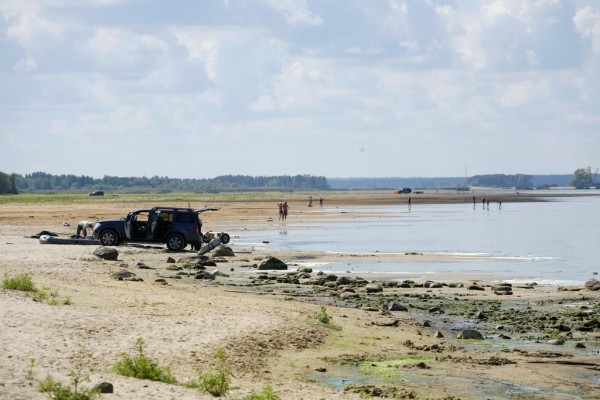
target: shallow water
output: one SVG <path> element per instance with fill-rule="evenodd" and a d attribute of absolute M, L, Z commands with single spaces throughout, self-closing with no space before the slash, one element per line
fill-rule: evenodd
<path fill-rule="evenodd" d="M 392 263 L 355 261 L 347 263 L 334 263 L 318 266 L 321 270 L 366 272 L 406 272 L 420 276 L 432 273 L 456 274 L 471 273 L 514 276 L 516 281 L 535 281 L 539 283 L 581 283 L 593 276 L 593 272 L 600 272 L 600 196 L 567 198 L 543 202 L 521 203 L 504 203 L 501 208 L 497 203 L 490 203 L 489 208 L 483 208 L 480 201 L 476 204 L 419 204 L 415 195 L 411 211 L 406 205 L 334 209 L 338 212 L 371 212 L 385 215 L 350 220 L 301 224 L 294 224 L 293 216 L 278 230 L 232 232 L 238 245 L 272 250 L 319 251 L 343 253 L 395 253 L 416 252 L 485 255 L 483 259 L 441 262 Z"/>

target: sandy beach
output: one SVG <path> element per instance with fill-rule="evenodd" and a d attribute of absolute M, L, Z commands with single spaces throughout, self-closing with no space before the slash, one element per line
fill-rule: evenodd
<path fill-rule="evenodd" d="M 119 200 L 102 199 L 74 204 L 0 204 L 0 276 L 30 275 L 38 289 L 52 294 L 55 304 L 20 291 L 0 289 L 0 399 L 42 399 L 48 396 L 38 391 L 37 382 L 49 374 L 67 385 L 70 373 L 78 368 L 80 355 L 86 353 L 84 369 L 90 377 L 84 388 L 105 381 L 114 384 L 114 393 L 104 397 L 123 399 L 209 399 L 213 396 L 185 386 L 124 377 L 110 371 L 122 352 L 133 352 L 136 339 L 143 338 L 148 356 L 171 368 L 179 383 L 193 379 L 195 369 L 206 369 L 217 349 L 224 349 L 233 387 L 223 398 L 242 399 L 270 385 L 282 399 L 359 399 L 366 393 L 378 397 L 430 399 L 471 399 L 490 398 L 529 399 L 600 398 L 600 292 L 578 287 L 513 285 L 510 295 L 493 293 L 498 282 L 488 276 L 431 277 L 433 283 L 419 282 L 402 284 L 402 276 L 346 276 L 346 280 L 296 270 L 299 260 L 330 261 L 345 257 L 367 257 L 400 263 L 458 256 L 433 254 L 325 254 L 317 252 L 267 252 L 237 247 L 234 238 L 230 244 L 235 256 L 217 258 L 205 271 L 222 273 L 213 280 L 195 279 L 194 251 L 169 252 L 164 245 L 120 245 L 117 261 L 104 260 L 92 254 L 98 245 L 42 245 L 32 236 L 46 229 L 64 237 L 73 234 L 78 221 L 120 217 L 135 209 L 155 205 Z M 336 207 L 404 203 L 407 197 L 399 196 L 328 194 L 325 211 L 310 213 L 303 195 L 289 193 L 281 198 L 261 198 L 210 202 L 223 208 L 219 212 L 201 214 L 205 227 L 216 231 L 228 229 L 272 229 L 269 222 L 277 218 L 277 201 L 290 202 L 289 230 L 305 221 L 360 218 L 362 213 L 341 214 Z M 411 196 L 413 202 L 471 202 L 471 195 Z M 271 255 L 288 264 L 289 271 L 260 271 L 255 267 Z M 122 270 L 135 274 L 141 281 L 119 281 L 111 275 Z M 541 200 L 535 197 L 514 194 L 501 196 L 503 202 Z M 478 330 L 483 340 L 456 338 L 463 330 Z M 333 322 L 328 326 L 315 318 L 324 305 Z M 371 292 L 365 284 L 374 282 L 382 289 Z M 399 310 L 385 308 L 393 302 Z M 188 206 L 182 202 L 168 205 Z"/>

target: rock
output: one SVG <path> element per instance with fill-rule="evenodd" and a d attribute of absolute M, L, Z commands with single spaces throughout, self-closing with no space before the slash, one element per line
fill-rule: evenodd
<path fill-rule="evenodd" d="M 354 292 L 345 291 L 339 296 L 340 298 L 345 300 L 350 299 L 359 298 L 359 294 Z"/>
<path fill-rule="evenodd" d="M 118 280 L 123 281 L 143 281 L 142 279 L 138 277 L 133 273 L 129 271 L 124 270 L 120 270 L 111 274 L 111 277 Z"/>
<path fill-rule="evenodd" d="M 309 273 L 309 274 L 313 272 L 313 269 L 309 267 L 301 267 L 297 269 L 297 272 L 304 273 Z"/>
<path fill-rule="evenodd" d="M 595 291 L 600 290 L 600 281 L 596 279 L 592 278 L 585 282 L 585 287 L 586 289 Z"/>
<path fill-rule="evenodd" d="M 117 250 L 113 248 L 107 247 L 100 247 L 95 250 L 94 249 L 93 255 L 106 260 L 117 260 L 119 254 Z"/>
<path fill-rule="evenodd" d="M 269 256 L 268 257 L 264 259 L 258 267 L 258 270 L 286 270 L 288 269 L 287 264 L 275 257 Z"/>
<path fill-rule="evenodd" d="M 547 340 L 547 344 L 554 345 L 564 345 L 565 341 L 565 340 L 561 338 L 562 339 L 552 339 L 548 341 Z"/>
<path fill-rule="evenodd" d="M 96 389 L 101 393 L 106 394 L 110 394 L 114 393 L 114 389 L 113 384 L 106 382 L 102 382 L 97 384 L 93 387 Z"/>
<path fill-rule="evenodd" d="M 209 258 L 205 256 L 186 256 L 187 257 L 182 257 L 177 260 L 177 263 L 189 263 L 193 264 L 203 259 L 202 257 L 206 260 L 210 259 Z"/>
<path fill-rule="evenodd" d="M 220 245 L 214 250 L 213 255 L 213 257 L 231 257 L 235 256 L 235 254 L 233 250 L 228 246 L 224 245 Z"/>
<path fill-rule="evenodd" d="M 506 340 L 511 340 L 512 338 L 506 335 L 502 334 L 501 333 L 498 337 L 501 339 Z"/>
<path fill-rule="evenodd" d="M 350 277 L 346 276 L 339 276 L 336 281 L 338 285 L 347 285 L 352 283 L 352 279 Z"/>
<path fill-rule="evenodd" d="M 443 309 L 439 306 L 434 306 L 428 309 L 429 314 L 430 313 L 440 312 Z"/>
<path fill-rule="evenodd" d="M 138 268 L 143 269 L 155 269 L 147 265 L 143 262 L 139 262 L 136 264 Z"/>
<path fill-rule="evenodd" d="M 487 318 L 487 317 L 484 312 L 480 311 L 477 311 L 475 315 L 475 318 L 479 320 L 486 320 Z"/>
<path fill-rule="evenodd" d="M 174 263 L 176 262 L 174 258 L 170 257 L 168 257 L 166 261 L 166 263 Z"/>
<path fill-rule="evenodd" d="M 214 275 L 210 273 L 205 271 L 202 271 L 200 272 L 194 276 L 195 279 L 208 280 L 214 280 L 215 278 L 215 276 Z"/>
<path fill-rule="evenodd" d="M 436 331 L 434 335 L 435 338 L 444 338 L 444 336 L 440 331 Z"/>
<path fill-rule="evenodd" d="M 155 283 L 163 285 L 168 285 L 168 282 L 163 278 L 159 278 L 155 280 Z"/>
<path fill-rule="evenodd" d="M 484 340 L 484 339 L 483 335 L 479 332 L 475 330 L 463 330 L 457 335 L 457 339 L 469 339 L 480 340 Z"/>
<path fill-rule="evenodd" d="M 494 294 L 499 295 L 511 295 L 513 294 L 512 290 L 509 290 L 504 289 L 500 290 L 493 290 Z"/>
<path fill-rule="evenodd" d="M 388 304 L 388 311 L 397 311 L 404 312 L 408 311 L 408 308 L 394 301 L 393 301 Z"/>
<path fill-rule="evenodd" d="M 431 327 L 431 325 L 430 321 L 423 321 L 422 326 L 423 327 Z"/>
<path fill-rule="evenodd" d="M 218 270 L 214 270 L 212 273 L 213 276 L 217 277 L 218 276 L 225 277 L 229 277 L 231 276 L 227 274 Z"/>
<path fill-rule="evenodd" d="M 381 285 L 377 283 L 370 283 L 366 285 L 365 289 L 367 293 L 376 293 L 383 292 L 383 289 Z"/>
<path fill-rule="evenodd" d="M 483 291 L 486 289 L 476 284 L 472 284 L 467 287 L 467 290 L 476 290 Z"/>
<path fill-rule="evenodd" d="M 579 342 L 575 344 L 575 348 L 581 348 L 585 349 L 586 347 L 583 343 Z"/>

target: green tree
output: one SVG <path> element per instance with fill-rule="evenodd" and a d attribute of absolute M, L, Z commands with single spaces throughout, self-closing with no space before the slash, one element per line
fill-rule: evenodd
<path fill-rule="evenodd" d="M 581 168 L 577 169 L 574 173 L 574 177 L 571 182 L 571 185 L 576 187 L 578 189 L 586 189 L 594 185 L 593 174 L 592 176 L 591 167 Z"/>
<path fill-rule="evenodd" d="M 16 194 L 17 192 L 16 186 L 15 183 L 15 175 L 9 175 L 5 173 L 1 172 L 0 173 L 0 194 Z"/>

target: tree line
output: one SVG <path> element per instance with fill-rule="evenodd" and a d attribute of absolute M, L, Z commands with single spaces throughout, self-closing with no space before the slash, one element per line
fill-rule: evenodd
<path fill-rule="evenodd" d="M 131 192 L 142 191 L 163 193 L 174 192 L 197 192 L 254 189 L 293 190 L 326 190 L 330 189 L 327 179 L 322 176 L 302 175 L 290 176 L 286 175 L 278 176 L 259 176 L 255 177 L 242 175 L 225 175 L 207 179 L 184 179 L 154 176 L 150 177 L 124 177 L 108 176 L 98 179 L 89 176 L 63 175 L 54 175 L 42 172 L 36 172 L 24 175 L 16 174 L 10 175 L 0 172 L 0 194 L 5 194 L 21 192 L 39 192 L 52 191 L 81 192 L 101 190 L 119 192 Z"/>

